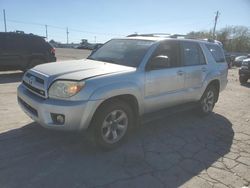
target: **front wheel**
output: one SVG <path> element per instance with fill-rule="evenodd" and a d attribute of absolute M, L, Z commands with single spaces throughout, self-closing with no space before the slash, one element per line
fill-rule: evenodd
<path fill-rule="evenodd" d="M 93 132 L 96 144 L 102 148 L 102 149 L 107 150 L 113 149 L 118 146 L 124 141 L 128 134 L 130 127 L 132 127 L 133 121 L 134 123 L 134 118 L 131 107 L 126 103 L 122 101 L 118 100 L 113 100 L 102 105 L 95 116 L 94 119 L 92 126 L 94 127 L 94 132 Z"/>
<path fill-rule="evenodd" d="M 198 113 L 199 111 L 200 115 L 209 115 L 213 110 L 216 100 L 216 96 L 218 91 L 216 90 L 214 86 L 209 86 L 205 91 L 202 97 L 199 102 Z"/>

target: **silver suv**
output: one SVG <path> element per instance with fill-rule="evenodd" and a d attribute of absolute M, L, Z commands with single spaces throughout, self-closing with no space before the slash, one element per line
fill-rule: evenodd
<path fill-rule="evenodd" d="M 218 100 L 219 94 L 226 86 L 228 69 L 224 54 L 221 46 L 215 43 L 202 40 L 194 40 L 144 35 L 141 35 L 123 38 L 110 40 L 86 59 L 70 61 L 58 63 L 50 63 L 37 66 L 25 73 L 22 83 L 18 88 L 18 102 L 25 113 L 38 123 L 47 128 L 62 130 L 92 130 L 93 137 L 97 144 L 103 148 L 109 149 L 115 147 L 121 143 L 127 135 L 129 131 L 136 123 L 139 117 L 144 114 L 160 110 L 161 109 L 191 102 L 197 104 L 197 108 L 200 113 L 204 115 L 211 113 L 215 104 Z"/>

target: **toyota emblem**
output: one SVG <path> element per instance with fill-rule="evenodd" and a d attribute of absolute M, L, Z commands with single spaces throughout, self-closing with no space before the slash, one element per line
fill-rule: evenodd
<path fill-rule="evenodd" d="M 35 77 L 33 76 L 31 76 L 28 81 L 31 86 L 35 80 Z"/>

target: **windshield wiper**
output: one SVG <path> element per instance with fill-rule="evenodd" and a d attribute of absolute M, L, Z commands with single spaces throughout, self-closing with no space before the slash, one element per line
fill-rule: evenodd
<path fill-rule="evenodd" d="M 117 63 L 113 60 L 108 58 L 97 58 L 99 59 L 94 59 L 94 60 L 107 62 L 112 63 Z"/>

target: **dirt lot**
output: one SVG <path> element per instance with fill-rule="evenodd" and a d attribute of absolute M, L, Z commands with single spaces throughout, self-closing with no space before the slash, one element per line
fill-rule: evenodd
<path fill-rule="evenodd" d="M 250 84 L 243 86 L 239 84 L 237 70 L 232 68 L 229 72 L 229 82 L 226 90 L 222 92 L 213 114 L 204 118 L 197 117 L 192 111 L 179 113 L 169 116 L 162 115 L 161 118 L 154 118 L 143 123 L 140 129 L 133 133 L 126 144 L 114 151 L 108 152 L 101 152 L 90 144 L 79 134 L 51 131 L 44 129 L 27 117 L 18 107 L 16 99 L 16 89 L 20 82 L 22 73 L 17 71 L 13 72 L 0 72 L 0 116 L 1 120 L 0 129 L 0 187 L 6 188 L 21 187 L 113 187 L 181 187 L 238 187 L 249 186 L 250 180 Z M 58 59 L 78 59 L 86 56 L 90 52 L 82 50 L 57 49 Z"/>

